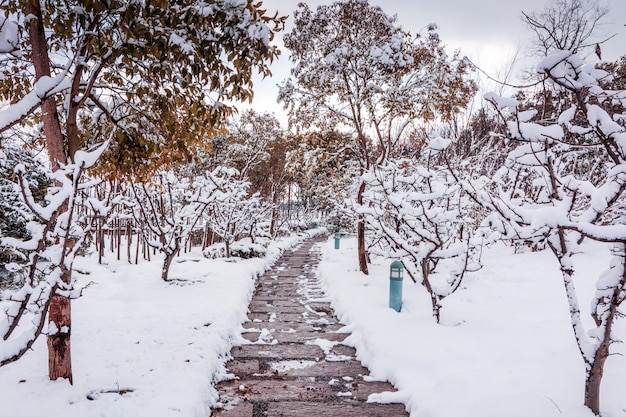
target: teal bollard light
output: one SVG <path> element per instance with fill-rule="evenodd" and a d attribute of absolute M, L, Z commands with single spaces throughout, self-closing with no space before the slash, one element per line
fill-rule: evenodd
<path fill-rule="evenodd" d="M 402 286 L 404 266 L 400 261 L 396 260 L 390 264 L 390 282 L 389 303 L 389 307 L 393 309 L 398 312 L 400 312 L 402 307 Z"/>
<path fill-rule="evenodd" d="M 340 247 L 340 236 L 341 236 L 340 232 L 336 232 L 334 235 L 334 247 L 337 251 Z"/>

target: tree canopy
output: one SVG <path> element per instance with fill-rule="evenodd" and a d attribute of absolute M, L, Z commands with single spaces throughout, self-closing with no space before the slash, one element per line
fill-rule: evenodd
<path fill-rule="evenodd" d="M 50 97 L 60 108 L 64 156 L 71 158 L 78 149 L 91 146 L 114 134 L 115 139 L 106 158 L 106 169 L 142 175 L 152 167 L 190 158 L 195 147 L 202 146 L 208 135 L 213 134 L 233 111 L 232 101 L 252 99 L 252 75 L 255 70 L 269 76 L 269 64 L 280 52 L 270 43 L 275 33 L 281 29 L 285 18 L 266 15 L 261 2 L 226 0 L 199 2 L 191 0 L 146 2 L 131 0 L 92 1 L 88 0 L 66 0 L 42 3 L 10 0 L 5 8 L 6 18 L 12 21 L 20 40 L 0 62 L 0 98 L 16 103 L 37 88 L 42 102 Z M 34 106 L 15 120 L 22 123 L 35 112 Z M 47 84 L 46 77 L 51 77 L 54 88 L 48 91 Z M 64 160 L 58 153 L 50 159 Z"/>

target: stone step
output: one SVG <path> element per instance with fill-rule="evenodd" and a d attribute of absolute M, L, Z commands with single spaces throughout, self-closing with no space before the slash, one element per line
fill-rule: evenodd
<path fill-rule="evenodd" d="M 308 341 L 312 341 L 316 339 L 321 338 L 332 341 L 341 342 L 349 335 L 344 333 L 339 333 L 318 331 L 314 332 L 314 331 L 309 332 L 305 331 L 295 332 L 275 332 L 277 331 L 268 333 L 270 340 L 275 340 L 279 343 L 304 343 Z M 242 334 L 245 339 L 251 342 L 258 342 L 261 332 L 248 331 Z"/>
<path fill-rule="evenodd" d="M 298 343 L 290 343 L 292 344 L 262 345 L 251 344 L 249 345 L 243 345 L 236 347 L 231 350 L 232 357 L 237 359 L 244 358 L 284 359 L 301 359 L 320 360 L 324 358 L 324 353 L 320 347 L 316 345 L 309 345 Z"/>
<path fill-rule="evenodd" d="M 354 380 L 346 381 L 342 379 L 318 380 L 312 377 L 308 381 L 306 377 L 300 380 L 275 378 L 269 379 L 260 378 L 250 379 L 238 379 L 218 384 L 219 389 L 222 394 L 230 398 L 239 397 L 245 401 L 257 402 L 262 401 L 323 401 L 327 402 L 340 401 L 367 401 L 369 395 L 395 389 L 391 384 L 384 382 L 366 382 Z"/>
<path fill-rule="evenodd" d="M 261 378 L 270 378 L 293 379 L 312 377 L 323 380 L 351 378 L 355 380 L 360 379 L 369 374 L 368 369 L 364 367 L 356 360 L 336 362 L 319 361 L 302 359 L 298 360 L 276 360 L 254 359 L 244 359 L 228 361 L 227 366 L 230 372 L 240 379 Z"/>
<path fill-rule="evenodd" d="M 336 403 L 296 402 L 279 402 L 257 403 L 246 402 L 235 407 L 228 411 L 219 411 L 213 416 L 218 417 L 309 417 L 313 416 L 322 417 L 407 417 L 403 404 L 346 403 L 348 402 Z"/>

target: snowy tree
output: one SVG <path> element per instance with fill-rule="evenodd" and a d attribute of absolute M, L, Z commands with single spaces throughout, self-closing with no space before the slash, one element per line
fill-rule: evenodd
<path fill-rule="evenodd" d="M 88 149 L 114 134 L 106 164 L 99 169 L 147 176 L 148 172 L 158 166 L 189 158 L 193 149 L 223 122 L 232 109 L 224 101 L 251 99 L 251 73 L 256 70 L 267 76 L 269 62 L 278 55 L 278 49 L 269 43 L 285 18 L 267 16 L 258 3 L 224 0 L 207 3 L 185 0 L 175 4 L 118 0 L 103 2 L 72 0 L 50 2 L 10 0 L 4 3 L 0 24 L 0 98 L 14 104 L 0 113 L 0 132 L 41 120 L 46 145 L 53 170 L 75 163 L 78 150 Z M 63 338 L 63 346 L 53 340 L 60 337 L 60 332 L 49 334 L 50 377 L 72 379 L 68 332 Z M 50 311 L 59 311 L 64 326 L 69 327 L 70 319 L 69 299 L 53 296 Z M 68 287 L 71 281 L 71 268 L 67 268 L 62 279 Z"/>
<path fill-rule="evenodd" d="M 229 127 L 229 132 L 226 137 L 225 161 L 225 165 L 235 168 L 240 172 L 240 179 L 250 178 L 250 174 L 269 161 L 270 157 L 269 151 L 272 143 L 283 134 L 278 121 L 274 116 L 267 113 L 258 113 L 253 110 L 246 110 L 241 116 L 233 121 Z"/>
<path fill-rule="evenodd" d="M 577 53 L 588 47 L 601 44 L 599 33 L 610 11 L 609 7 L 602 1 L 593 0 L 551 0 L 541 12 L 522 12 L 522 19 L 535 36 L 532 46 L 533 51 L 543 56 L 549 53 L 559 50 L 567 50 Z M 597 52 L 601 60 L 601 52 Z"/>
<path fill-rule="evenodd" d="M 394 159 L 364 177 L 369 186 L 364 197 L 365 204 L 360 208 L 373 232 L 375 248 L 379 248 L 383 256 L 402 259 L 408 273 L 414 282 L 420 282 L 428 292 L 431 299 L 433 316 L 439 323 L 443 299 L 459 289 L 467 271 L 476 269 L 478 262 L 471 257 L 475 254 L 471 218 L 472 205 L 469 197 L 455 181 L 452 175 L 441 168 L 433 167 L 428 157 L 426 163 L 408 159 Z M 431 148 L 428 153 L 442 152 L 451 142 L 437 137 L 431 141 Z"/>
<path fill-rule="evenodd" d="M 63 353 L 50 359 L 64 362 L 70 354 L 70 317 L 65 314 L 71 299 L 77 297 L 83 290 L 74 287 L 74 281 L 66 281 L 71 274 L 73 262 L 92 226 L 91 219 L 97 216 L 107 217 L 109 210 L 102 202 L 87 193 L 88 189 L 97 184 L 98 180 L 91 180 L 84 175 L 86 169 L 93 165 L 105 148 L 106 144 L 90 154 L 79 150 L 75 155 L 75 164 L 64 165 L 61 169 L 49 173 L 49 186 L 43 201 L 34 197 L 24 165 L 18 164 L 15 169 L 23 199 L 22 204 L 28 207 L 32 220 L 25 225 L 29 235 L 27 239 L 4 236 L 0 237 L 0 245 L 21 252 L 28 260 L 25 265 L 9 263 L 6 267 L 10 270 L 27 268 L 27 275 L 23 285 L 17 290 L 3 292 L 0 302 L 2 306 L 0 329 L 2 336 L 0 366 L 16 361 L 28 351 L 43 331 L 48 335 L 49 349 Z M 68 373 L 67 378 L 72 381 L 71 367 L 66 370 L 64 363 L 50 364 L 51 377 L 66 377 L 66 375 L 55 375 L 56 368 Z M 49 316 L 49 324 L 46 331 L 45 320 Z M 88 206 L 89 210 L 77 210 Z"/>
<path fill-rule="evenodd" d="M 304 127 L 333 124 L 347 128 L 353 134 L 361 173 L 367 172 L 373 164 L 381 163 L 392 153 L 406 129 L 415 119 L 432 120 L 437 117 L 449 118 L 467 103 L 474 91 L 473 84 L 464 80 L 468 67 L 463 59 L 447 57 L 433 25 L 429 26 L 427 34 L 414 36 L 397 26 L 395 17 L 390 17 L 379 7 L 369 5 L 366 0 L 346 0 L 335 2 L 327 6 L 319 6 L 315 12 L 301 2 L 295 14 L 295 28 L 284 39 L 295 65 L 290 78 L 281 85 L 279 97 L 289 112 L 291 123 Z M 365 244 L 365 225 L 361 217 L 357 223 L 358 253 L 360 270 L 367 274 L 367 256 Z M 362 204 L 366 185 L 363 181 L 358 188 L 356 202 Z"/>
<path fill-rule="evenodd" d="M 226 136 L 223 165 L 237 168 L 240 174 L 240 180 L 245 180 L 249 182 L 252 189 L 259 193 L 260 198 L 273 206 L 270 234 L 274 234 L 278 217 L 278 207 L 281 199 L 285 192 L 289 178 L 288 173 L 285 169 L 285 158 L 290 146 L 285 134 L 275 116 L 268 113 L 258 113 L 252 110 L 248 110 L 232 123 Z"/>
<path fill-rule="evenodd" d="M 351 230 L 355 214 L 341 204 L 349 195 L 349 191 L 354 181 L 359 175 L 358 163 L 354 161 L 355 149 L 351 145 L 350 135 L 330 128 L 321 131 L 313 131 L 293 136 L 294 147 L 287 155 L 287 169 L 300 194 L 300 198 L 304 206 L 331 213 L 332 219 L 327 219 L 331 228 L 336 229 Z"/>
<path fill-rule="evenodd" d="M 133 199 L 126 203 L 130 210 L 135 221 L 141 228 L 147 244 L 164 255 L 161 277 L 164 281 L 168 281 L 170 267 L 173 260 L 179 253 L 182 246 L 200 222 L 207 207 L 211 203 L 216 186 L 212 181 L 207 181 L 202 177 L 192 179 L 181 177 L 172 171 L 168 171 L 158 175 L 152 184 L 140 183 L 132 184 L 131 188 Z"/>
<path fill-rule="evenodd" d="M 555 121 L 538 119 L 536 110 L 520 110 L 518 100 L 488 94 L 487 98 L 505 119 L 509 138 L 519 144 L 508 156 L 506 163 L 491 179 L 466 182 L 466 189 L 476 200 L 494 212 L 484 223 L 491 225 L 500 236 L 545 244 L 550 248 L 559 263 L 569 306 L 572 327 L 586 370 L 585 395 L 584 402 L 596 415 L 600 415 L 600 386 L 606 360 L 611 353 L 611 346 L 619 340 L 613 332 L 614 321 L 625 313 L 620 308 L 626 296 L 626 230 L 623 224 L 624 192 L 626 188 L 626 135 L 624 106 L 626 102 L 626 90 L 609 90 L 601 87 L 612 77 L 609 73 L 595 68 L 571 51 L 557 51 L 547 56 L 539 65 L 539 71 L 566 104 Z M 596 282 L 597 291 L 591 303 L 591 328 L 583 316 L 576 289 L 573 259 L 580 250 L 580 242 L 587 239 L 611 244 L 611 260 L 606 271 L 599 276 Z M 575 155 L 592 149 L 605 166 L 592 181 L 585 170 L 572 167 L 572 162 L 586 163 L 584 158 L 577 159 Z"/>
<path fill-rule="evenodd" d="M 230 246 L 242 235 L 250 236 L 254 242 L 254 234 L 257 230 L 256 226 L 261 221 L 265 220 L 271 210 L 270 206 L 262 203 L 257 193 L 249 195 L 249 182 L 237 179 L 240 173 L 233 168 L 219 168 L 208 175 L 209 180 L 215 185 L 214 195 L 205 213 L 205 219 L 211 230 L 221 237 L 224 243 L 226 258 L 231 256 Z"/>
<path fill-rule="evenodd" d="M 51 184 L 45 168 L 41 162 L 37 160 L 34 154 L 26 149 L 20 149 L 13 147 L 7 147 L 0 151 L 0 236 L 27 240 L 31 238 L 27 228 L 28 222 L 33 220 L 33 216 L 21 198 L 21 191 L 14 172 L 14 167 L 21 163 L 25 168 L 24 174 L 29 185 L 30 192 L 37 203 L 43 204 L 47 189 Z M 0 248 L 0 288 L 18 286 L 23 284 L 23 279 L 26 274 L 21 268 L 10 271 L 6 268 L 9 263 L 14 267 L 25 264 L 28 260 L 28 254 L 13 248 Z"/>

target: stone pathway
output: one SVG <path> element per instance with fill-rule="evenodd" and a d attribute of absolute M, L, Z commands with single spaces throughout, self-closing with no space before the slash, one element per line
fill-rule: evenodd
<path fill-rule="evenodd" d="M 234 359 L 226 365 L 235 378 L 218 384 L 221 408 L 213 410 L 212 417 L 294 417 L 303 416 L 326 417 L 385 417 L 408 416 L 403 404 L 387 404 L 365 403 L 371 393 L 396 390 L 390 383 L 371 380 L 369 371 L 355 359 L 355 350 L 341 343 L 349 334 L 336 332 L 342 328 L 318 284 L 315 274 L 315 268 L 319 260 L 319 251 L 313 247 L 326 238 L 315 238 L 284 254 L 273 269 L 268 271 L 260 278 L 249 308 L 249 322 L 244 324 L 244 337 L 252 343 L 234 347 L 231 352 Z"/>

